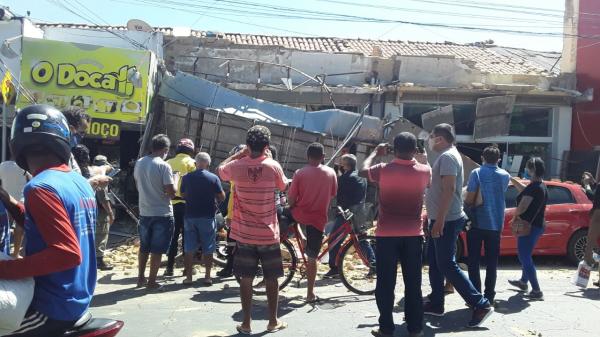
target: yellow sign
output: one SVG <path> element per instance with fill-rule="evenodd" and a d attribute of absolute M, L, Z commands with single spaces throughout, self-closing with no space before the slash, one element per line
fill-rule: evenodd
<path fill-rule="evenodd" d="M 12 76 L 10 72 L 6 71 L 4 78 L 3 78 L 1 86 L 2 90 L 2 95 L 3 99 L 6 104 L 10 104 L 15 93 L 14 84 L 13 86 L 12 80 Z"/>
<path fill-rule="evenodd" d="M 38 103 L 49 104 L 60 109 L 69 106 L 81 106 L 95 119 L 113 120 L 142 123 L 148 110 L 152 92 L 150 76 L 153 72 L 150 67 L 153 57 L 152 52 L 98 46 L 39 39 L 23 38 L 22 85 L 29 90 Z M 21 94 L 17 101 L 18 108 L 31 104 Z M 112 138 L 112 133 L 110 137 L 99 135 L 99 138 Z"/>
<path fill-rule="evenodd" d="M 116 121 L 97 119 L 93 119 L 89 125 L 87 132 L 86 137 L 91 138 L 103 139 L 112 140 L 118 140 L 120 137 L 121 127 L 120 122 Z"/>

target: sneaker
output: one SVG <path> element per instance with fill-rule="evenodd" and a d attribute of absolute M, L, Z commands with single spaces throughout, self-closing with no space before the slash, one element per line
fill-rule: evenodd
<path fill-rule="evenodd" d="M 543 292 L 539 290 L 532 290 L 527 294 L 524 296 L 531 301 L 543 301 L 544 299 Z"/>
<path fill-rule="evenodd" d="M 493 307 L 489 306 L 485 308 L 478 308 L 474 309 L 471 321 L 468 323 L 467 327 L 472 328 L 478 327 L 494 312 Z"/>
<path fill-rule="evenodd" d="M 323 278 L 326 279 L 331 279 L 338 278 L 339 276 L 339 272 L 337 268 L 331 268 L 327 273 L 323 275 Z"/>
<path fill-rule="evenodd" d="M 114 266 L 106 262 L 101 258 L 99 259 L 97 259 L 97 269 L 104 271 L 109 271 L 114 269 Z"/>
<path fill-rule="evenodd" d="M 508 283 L 524 292 L 526 292 L 528 289 L 528 284 L 519 280 L 508 280 Z"/>
<path fill-rule="evenodd" d="M 174 276 L 174 272 L 173 269 L 167 268 L 164 273 L 163 276 L 168 277 L 172 277 Z"/>
<path fill-rule="evenodd" d="M 227 278 L 233 276 L 232 270 L 230 269 L 222 269 L 216 273 L 217 276 L 223 278 Z"/>
<path fill-rule="evenodd" d="M 429 302 L 428 302 L 423 305 L 423 310 L 425 315 L 435 316 L 438 317 L 442 317 L 444 314 L 444 308 L 442 307 L 435 307 Z"/>

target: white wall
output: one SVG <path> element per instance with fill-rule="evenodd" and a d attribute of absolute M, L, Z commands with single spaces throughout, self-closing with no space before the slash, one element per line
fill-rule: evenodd
<path fill-rule="evenodd" d="M 15 58 L 8 58 L 7 56 L 0 54 L 0 57 L 5 65 L 6 65 L 13 76 L 13 78 L 20 79 L 20 66 L 21 44 L 21 37 L 23 29 L 21 20 L 13 20 L 9 21 L 0 21 L 0 46 L 5 40 L 15 38 L 14 40 L 10 40 L 9 43 L 10 48 L 18 54 Z M 3 77 L 6 70 L 4 64 L 0 68 L 0 77 Z"/>
<path fill-rule="evenodd" d="M 563 157 L 564 151 L 569 151 L 571 147 L 572 113 L 572 107 L 568 106 L 564 106 L 553 109 L 553 136 L 552 157 L 556 159 L 562 159 Z M 561 162 L 553 159 L 552 172 L 552 176 L 556 177 L 560 176 Z"/>
<path fill-rule="evenodd" d="M 50 27 L 44 27 L 44 39 L 68 42 L 82 43 L 109 47 L 140 50 L 147 49 L 155 53 L 159 59 L 163 58 L 163 50 L 162 45 L 163 41 L 163 37 L 162 33 L 154 32 L 150 33 L 146 32 L 130 31 L 125 30 L 121 31 L 117 30 L 113 31 L 117 36 L 105 30 L 68 28 Z M 146 48 L 141 48 L 131 42 L 120 36 L 123 36 L 136 42 L 144 46 Z"/>

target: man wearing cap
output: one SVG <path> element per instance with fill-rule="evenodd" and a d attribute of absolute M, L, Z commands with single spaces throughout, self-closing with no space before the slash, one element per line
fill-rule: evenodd
<path fill-rule="evenodd" d="M 179 237 L 181 234 L 183 243 L 184 228 L 185 200 L 181 197 L 180 186 L 183 176 L 196 170 L 195 162 L 193 158 L 195 148 L 192 140 L 183 137 L 178 143 L 176 149 L 176 156 L 167 162 L 171 167 L 176 180 L 177 190 L 175 199 L 172 200 L 174 214 L 175 228 L 168 253 L 167 267 L 164 274 L 166 276 L 173 276 L 174 263 L 179 249 Z"/>
<path fill-rule="evenodd" d="M 108 191 L 108 187 L 96 189 L 96 199 L 98 207 L 98 213 L 95 233 L 95 237 L 97 268 L 104 271 L 112 270 L 113 266 L 104 260 L 105 251 L 107 246 L 109 235 L 110 226 L 113 224 L 115 217 Z M 112 166 L 108 162 L 107 157 L 103 155 L 97 155 L 94 159 L 93 164 L 90 168 L 90 172 L 92 177 L 100 175 L 104 176 L 109 172 L 113 170 Z"/>

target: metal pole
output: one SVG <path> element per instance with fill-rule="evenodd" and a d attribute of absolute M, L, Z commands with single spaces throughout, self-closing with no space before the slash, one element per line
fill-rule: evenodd
<path fill-rule="evenodd" d="M 2 140 L 1 159 L 2 163 L 6 160 L 7 144 L 6 133 L 7 113 L 6 109 L 7 107 L 6 102 L 3 102 L 2 109 Z"/>

